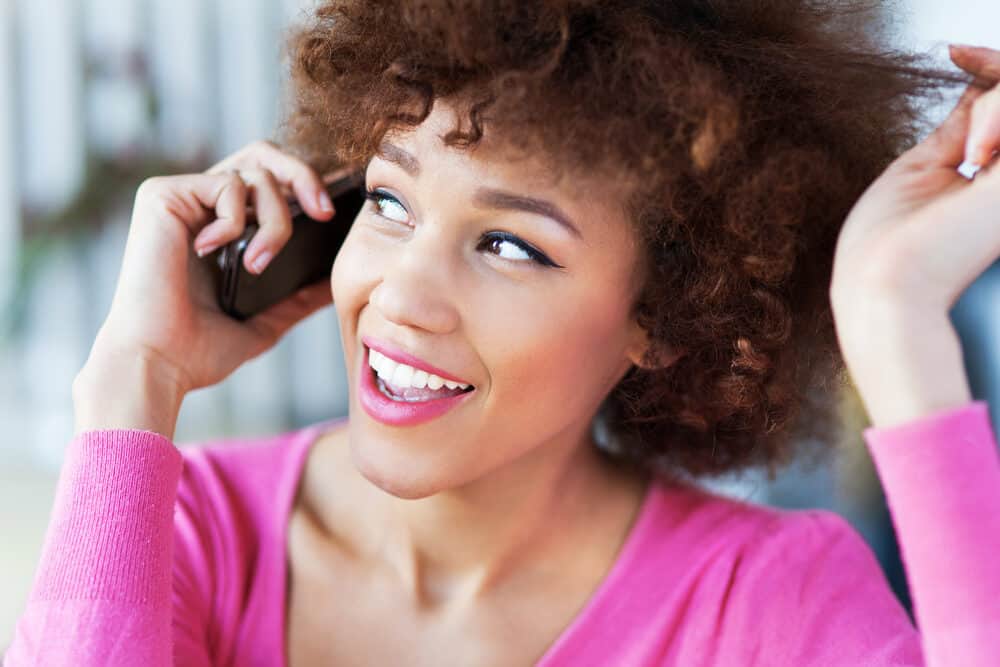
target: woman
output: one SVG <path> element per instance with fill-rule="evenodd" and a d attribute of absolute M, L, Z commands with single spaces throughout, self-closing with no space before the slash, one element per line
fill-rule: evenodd
<path fill-rule="evenodd" d="M 447 3 L 327 3 L 292 41 L 295 100 L 284 148 L 257 142 L 201 174 L 155 178 L 139 188 L 114 304 L 73 387 L 77 420 L 35 586 L 5 665 L 314 665 L 1000 665 L 1000 576 L 991 556 L 1000 544 L 1000 472 L 986 406 L 970 396 L 948 310 L 961 291 L 1000 254 L 1000 228 L 990 216 L 1000 198 L 1000 178 L 988 164 L 1000 138 L 1000 52 L 955 47 L 952 60 L 977 77 L 947 120 L 928 138 L 902 152 L 913 133 L 915 92 L 938 82 L 903 56 L 879 53 L 858 14 L 791 3 Z M 866 545 L 844 522 L 825 512 L 782 512 L 711 495 L 684 478 L 786 461 L 795 437 L 813 428 L 839 362 L 837 345 L 874 424 L 865 432 L 893 510 L 915 601 L 919 635 L 891 593 Z M 349 415 L 274 438 L 178 451 L 170 441 L 185 394 L 218 382 L 332 299 L 337 306 L 351 391 Z M 368 197 L 326 283 L 311 287 L 244 324 L 222 316 L 195 257 L 239 236 L 251 202 L 263 224 L 245 258 L 248 271 L 280 250 L 291 230 L 284 196 L 292 192 L 312 217 L 331 218 L 318 174 L 340 164 L 365 167 Z M 984 167 L 971 183 L 955 171 L 964 158 Z"/>

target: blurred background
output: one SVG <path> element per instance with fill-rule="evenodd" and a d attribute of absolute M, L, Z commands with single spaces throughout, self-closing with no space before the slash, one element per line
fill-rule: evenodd
<path fill-rule="evenodd" d="M 0 0 L 0 435 L 0 652 L 8 644 L 28 593 L 44 535 L 63 452 L 73 433 L 70 387 L 109 308 L 124 247 L 134 190 L 149 175 L 199 171 L 254 139 L 273 137 L 281 111 L 283 32 L 314 3 L 310 0 Z M 336 317 L 330 308 L 307 319 L 269 352 L 243 366 L 222 383 L 186 397 L 174 438 L 182 447 L 224 436 L 272 434 L 347 413 L 347 397 Z M 888 515 L 860 434 L 864 417 L 856 405 L 845 405 L 844 417 L 857 435 L 830 464 L 817 468 L 793 467 L 772 483 L 757 474 L 711 483 L 720 491 L 755 501 L 786 507 L 824 507 L 844 515 L 870 543 L 904 605 L 910 605 Z M 895 43 L 907 49 L 930 52 L 946 63 L 948 41 L 1000 47 L 1000 5 L 993 0 L 911 0 L 897 2 Z M 989 284 L 995 283 L 993 268 L 968 291 L 953 313 L 956 323 L 972 332 L 989 332 Z M 993 359 L 966 357 L 968 374 L 996 406 L 991 379 L 1000 377 Z M 928 119 L 940 120 L 944 107 L 927 109 Z"/>

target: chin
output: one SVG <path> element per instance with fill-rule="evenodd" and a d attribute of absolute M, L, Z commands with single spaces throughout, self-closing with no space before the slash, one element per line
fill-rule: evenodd
<path fill-rule="evenodd" d="M 398 452 L 386 451 L 378 451 L 379 447 L 366 446 L 356 447 L 352 438 L 351 459 L 355 468 L 366 480 L 386 493 L 402 499 L 415 500 L 432 496 L 450 487 L 443 477 L 439 466 L 432 466 L 427 470 L 422 469 L 427 465 L 427 460 L 419 458 L 415 461 L 413 456 L 400 456 Z"/>

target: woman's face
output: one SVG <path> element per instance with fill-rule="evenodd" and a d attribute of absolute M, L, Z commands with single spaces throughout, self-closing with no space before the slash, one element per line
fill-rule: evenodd
<path fill-rule="evenodd" d="M 630 316 L 640 252 L 612 187 L 595 182 L 555 182 L 540 161 L 507 159 L 488 131 L 473 151 L 447 147 L 440 137 L 457 125 L 453 108 L 438 101 L 429 117 L 414 130 L 387 134 L 382 150 L 367 166 L 366 188 L 378 194 L 360 212 L 334 266 L 331 279 L 350 384 L 349 438 L 355 466 L 372 483 L 399 497 L 417 498 L 465 485 L 516 461 L 539 460 L 589 443 L 590 421 L 603 399 L 644 350 L 645 336 Z M 401 390 L 410 375 L 387 368 L 387 387 L 369 365 L 369 344 L 425 373 L 417 379 L 436 384 L 426 371 L 469 384 L 473 389 L 456 397 L 407 402 L 386 395 L 422 396 L 427 390 Z M 447 384 L 432 396 L 449 394 Z"/>

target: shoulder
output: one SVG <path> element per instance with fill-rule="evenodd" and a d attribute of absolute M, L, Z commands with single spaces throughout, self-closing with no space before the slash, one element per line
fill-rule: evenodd
<path fill-rule="evenodd" d="M 919 659 L 919 637 L 902 605 L 892 592 L 872 550 L 849 522 L 836 513 L 821 509 L 785 510 L 726 497 L 689 484 L 661 488 L 657 506 L 662 531 L 651 543 L 651 555 L 662 563 L 670 546 L 671 557 L 680 560 L 675 575 L 682 583 L 672 592 L 693 601 L 689 620 L 722 630 L 735 655 L 760 648 L 764 655 L 781 658 L 773 664 L 916 664 Z"/>
<path fill-rule="evenodd" d="M 807 580 L 815 587 L 858 577 L 881 576 L 880 566 L 867 543 L 848 521 L 836 513 L 821 509 L 787 510 L 729 497 L 689 484 L 659 485 L 652 503 L 648 546 L 653 552 L 668 547 L 672 553 L 687 552 L 693 557 L 709 554 L 738 568 L 741 579 L 762 581 L 768 586 L 781 586 L 796 580 Z"/>
<path fill-rule="evenodd" d="M 848 522 L 834 512 L 818 509 L 790 511 L 720 494 L 690 482 L 653 482 L 650 501 L 650 536 L 670 541 L 675 548 L 677 539 L 704 546 L 705 542 L 723 542 L 731 549 L 743 550 L 768 548 L 789 540 L 801 542 L 801 546 L 818 544 L 830 539 L 850 539 L 858 536 Z"/>
<path fill-rule="evenodd" d="M 174 510 L 174 552 L 172 598 L 175 639 L 185 647 L 212 646 L 219 652 L 231 649 L 242 625 L 267 612 L 281 584 L 272 574 L 282 567 L 284 526 L 308 450 L 324 431 L 339 418 L 280 433 L 253 437 L 233 437 L 180 444 L 183 467 Z"/>
<path fill-rule="evenodd" d="M 333 419 L 307 425 L 293 430 L 272 434 L 247 437 L 231 437 L 182 444 L 179 448 L 183 462 L 183 467 L 178 496 L 179 501 L 195 506 L 209 504 L 214 508 L 240 506 L 246 512 L 253 514 L 273 510 L 277 495 L 292 493 L 300 475 L 308 450 L 325 429 L 341 419 Z"/>

